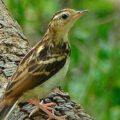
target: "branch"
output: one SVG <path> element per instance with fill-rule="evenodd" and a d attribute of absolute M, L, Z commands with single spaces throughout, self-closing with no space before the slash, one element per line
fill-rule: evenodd
<path fill-rule="evenodd" d="M 27 39 L 22 32 L 21 28 L 20 27 L 16 21 L 11 17 L 3 2 L 0 0 L 0 96 L 2 96 L 4 92 L 6 86 L 10 78 L 15 71 L 17 66 L 21 59 L 29 50 L 30 49 L 29 44 Z M 61 89 L 56 88 L 53 92 L 48 95 L 44 100 L 43 98 L 44 103 L 53 102 L 54 102 L 57 104 L 54 108 L 55 112 L 55 114 L 59 116 L 63 116 L 66 115 L 66 120 L 92 120 L 92 118 L 87 114 L 86 114 L 81 106 L 72 101 L 71 100 L 69 95 L 60 90 Z M 9 120 L 16 120 L 20 119 L 21 120 L 27 119 L 29 120 L 29 114 L 34 108 L 35 107 L 27 103 L 18 103 L 20 104 L 18 105 L 22 107 L 22 110 L 19 110 L 18 107 L 15 108 L 9 118 Z M 46 120 L 47 118 L 47 116 L 41 111 L 39 111 L 36 115 L 32 116 L 32 119 L 37 120 Z"/>

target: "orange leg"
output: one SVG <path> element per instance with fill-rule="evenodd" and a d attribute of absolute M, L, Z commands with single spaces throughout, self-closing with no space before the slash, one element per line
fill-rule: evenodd
<path fill-rule="evenodd" d="M 65 117 L 67 116 L 59 117 L 55 115 L 54 116 L 54 111 L 52 107 L 50 106 L 55 106 L 56 104 L 52 102 L 50 103 L 42 104 L 44 103 L 39 103 L 37 99 L 32 99 L 31 98 L 30 103 L 34 104 L 37 108 L 36 108 L 31 112 L 29 116 L 30 116 L 36 112 L 40 109 L 45 112 L 48 116 L 48 119 L 46 120 L 54 120 L 52 119 L 57 120 L 65 120 Z M 50 112 L 51 111 L 53 112 Z"/>

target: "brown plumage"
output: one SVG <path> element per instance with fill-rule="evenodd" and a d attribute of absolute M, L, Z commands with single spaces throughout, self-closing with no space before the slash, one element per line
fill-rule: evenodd
<path fill-rule="evenodd" d="M 28 100 L 30 98 L 38 97 L 39 94 L 40 98 L 45 97 L 52 89 L 58 85 L 59 85 L 59 80 L 65 79 L 64 78 L 68 69 L 70 52 L 70 48 L 68 38 L 67 36 L 69 31 L 73 24 L 83 13 L 83 11 L 76 11 L 72 9 L 63 9 L 63 10 L 56 13 L 53 17 L 51 21 L 45 34 L 40 42 L 34 47 L 32 49 L 23 59 L 20 63 L 16 71 L 12 77 L 6 88 L 2 101 L 0 104 L 0 118 L 3 119 L 10 109 L 16 102 L 17 101 L 19 102 Z"/>

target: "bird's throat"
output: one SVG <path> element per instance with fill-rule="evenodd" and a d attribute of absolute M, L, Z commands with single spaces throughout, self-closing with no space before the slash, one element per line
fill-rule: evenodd
<path fill-rule="evenodd" d="M 43 40 L 46 40 L 52 42 L 52 41 L 56 44 L 58 44 L 62 42 L 68 42 L 68 32 L 64 32 L 60 31 L 59 32 L 54 30 L 48 29 L 47 32 L 46 32 L 44 37 Z"/>

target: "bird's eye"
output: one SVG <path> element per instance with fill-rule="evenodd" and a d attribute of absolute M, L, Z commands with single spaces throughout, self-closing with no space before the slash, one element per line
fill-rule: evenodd
<path fill-rule="evenodd" d="M 61 17 L 63 18 L 61 19 L 65 19 L 64 20 L 68 18 L 68 15 L 67 14 L 63 14 Z"/>

